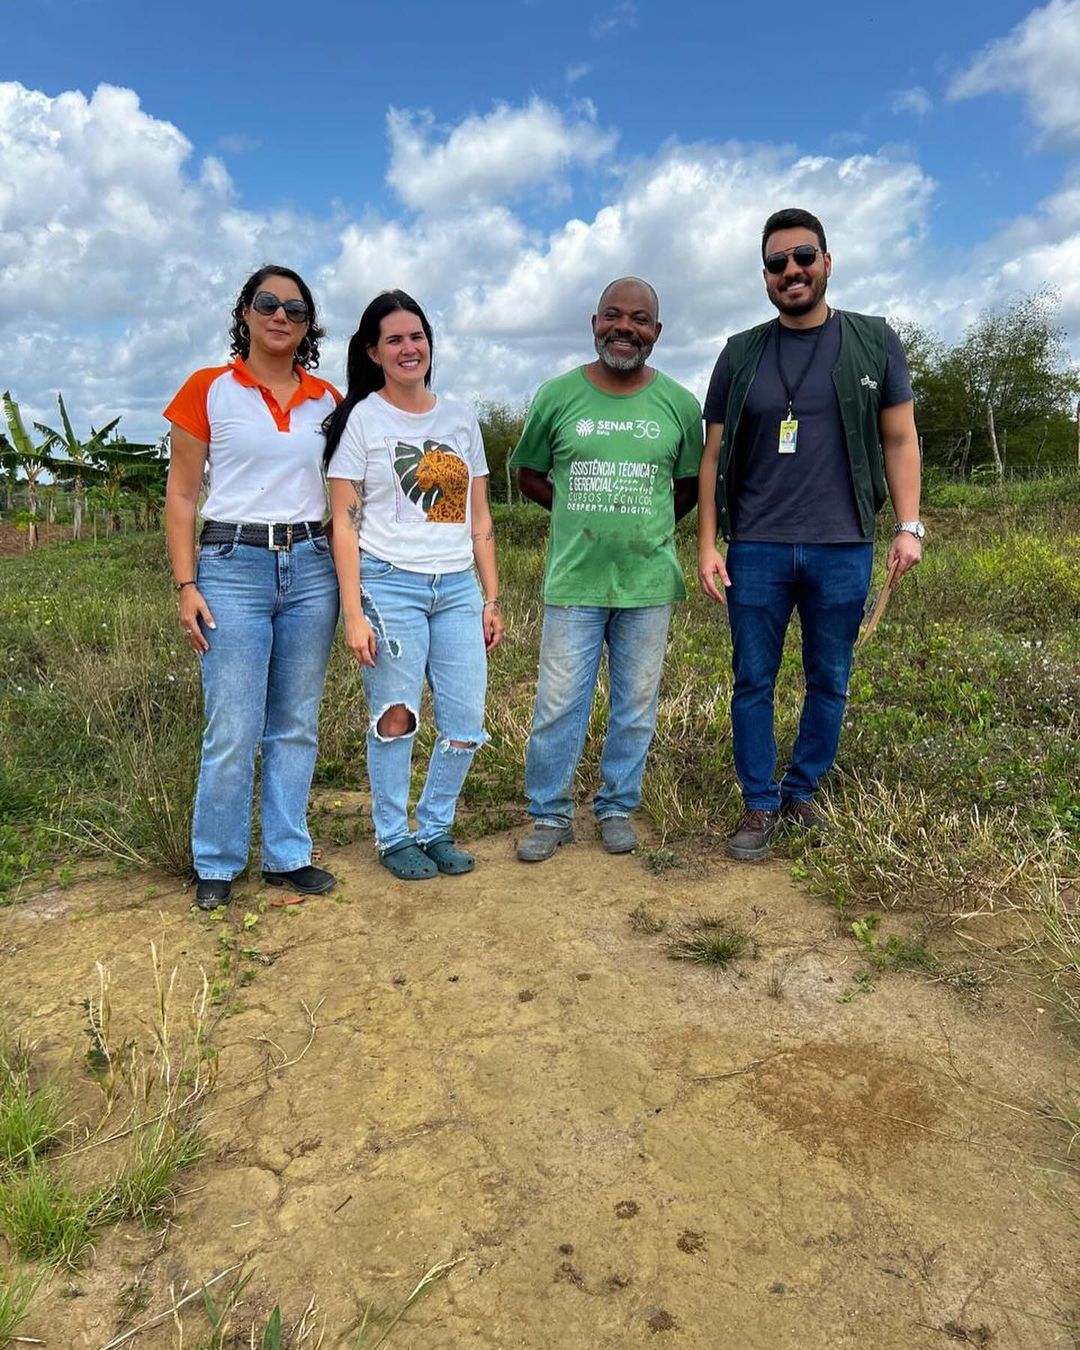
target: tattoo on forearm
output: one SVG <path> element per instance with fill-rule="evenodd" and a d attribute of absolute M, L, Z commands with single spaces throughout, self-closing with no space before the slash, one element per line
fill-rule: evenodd
<path fill-rule="evenodd" d="M 491 542 L 495 540 L 495 531 L 493 525 L 485 531 L 479 531 L 473 532 L 472 537 L 474 541 Z"/>
<path fill-rule="evenodd" d="M 361 526 L 362 514 L 363 484 L 358 481 L 350 481 L 356 495 L 356 501 L 347 507 L 347 514 L 354 533 L 359 536 Z"/>

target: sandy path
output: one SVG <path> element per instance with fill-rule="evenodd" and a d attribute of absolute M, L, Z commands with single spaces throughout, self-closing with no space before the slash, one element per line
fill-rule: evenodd
<path fill-rule="evenodd" d="M 236 994 L 243 1009 L 221 1022 L 222 1076 L 209 1126 L 218 1153 L 188 1175 L 175 1226 L 147 1273 L 152 1313 L 177 1289 L 246 1258 L 255 1271 L 244 1306 L 298 1318 L 313 1293 L 333 1330 L 350 1326 L 363 1299 L 393 1305 L 434 1261 L 464 1258 L 391 1338 L 404 1348 L 709 1346 L 710 1350 L 991 1345 L 997 1350 L 1074 1344 L 1052 1319 L 1077 1318 L 1076 1229 L 1046 1193 L 1046 1170 L 1065 1142 L 1031 1111 L 1060 1090 L 1073 1057 L 1046 1017 L 1001 984 L 980 1002 L 910 976 L 884 977 L 874 993 L 838 1002 L 858 961 L 827 907 L 795 889 L 781 867 L 716 866 L 700 880 L 678 870 L 653 878 L 635 857 L 607 858 L 589 838 L 536 868 L 515 864 L 507 835 L 482 841 L 475 876 L 410 886 L 392 883 L 365 851 L 333 854 L 344 904 L 327 897 L 264 915 L 250 939 L 272 963 Z M 176 889 L 124 909 L 144 877 L 60 891 L 0 914 L 5 1001 L 18 1011 L 35 1010 L 37 1034 L 54 1053 L 79 1048 L 82 1012 L 72 1005 L 92 986 L 95 957 L 111 965 L 116 1003 L 137 1004 L 147 983 L 146 942 L 163 934 L 172 960 L 212 963 L 217 927 L 189 916 Z M 134 1226 L 102 1237 L 90 1266 L 73 1282 L 84 1297 L 49 1297 L 25 1332 L 55 1347 L 100 1347 L 123 1326 L 114 1298 L 158 1245 Z M 657 940 L 632 932 L 625 915 L 640 900 L 667 919 L 715 910 L 757 930 L 761 955 L 726 974 L 668 961 Z M 320 1001 L 318 1035 L 299 1064 L 241 1092 L 228 1087 L 264 1057 L 260 1034 L 294 1054 L 307 1038 L 302 1007 Z M 175 1346 L 174 1329 L 140 1336 L 139 1347 Z M 768 973 L 785 969 L 782 998 L 768 996 Z M 206 1323 L 191 1316 L 184 1344 L 195 1344 Z"/>

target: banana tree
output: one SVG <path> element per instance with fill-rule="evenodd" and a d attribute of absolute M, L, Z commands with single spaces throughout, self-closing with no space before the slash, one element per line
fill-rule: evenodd
<path fill-rule="evenodd" d="M 102 487 L 111 521 L 111 530 L 119 531 L 122 527 L 122 509 L 132 497 L 150 511 L 156 487 L 164 484 L 167 471 L 167 461 L 160 457 L 159 447 L 154 444 L 128 442 L 121 437 L 116 437 L 111 441 L 98 447 L 94 454 L 91 469 L 96 480 Z"/>
<path fill-rule="evenodd" d="M 63 430 L 59 431 L 36 421 L 34 426 L 47 437 L 43 447 L 51 452 L 62 451 L 70 465 L 60 461 L 60 472 L 73 478 L 73 515 L 72 538 L 78 541 L 81 537 L 86 483 L 95 479 L 97 475 L 93 467 L 94 458 L 104 447 L 106 439 L 119 423 L 120 418 L 116 418 L 100 430 L 91 429 L 91 436 L 85 441 L 80 441 L 74 432 L 61 395 L 57 394 L 57 400 Z"/>
<path fill-rule="evenodd" d="M 32 549 L 38 544 L 38 491 L 43 472 L 55 472 L 56 464 L 48 453 L 46 445 L 35 446 L 27 431 L 17 403 L 6 390 L 1 398 L 10 438 L 0 431 L 0 451 L 6 463 L 13 463 L 16 472 L 21 471 L 26 481 L 27 503 L 26 518 L 28 547 Z"/>

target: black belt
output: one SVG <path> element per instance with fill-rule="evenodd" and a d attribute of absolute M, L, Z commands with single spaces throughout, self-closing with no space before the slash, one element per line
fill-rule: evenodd
<path fill-rule="evenodd" d="M 205 520 L 198 542 L 204 545 L 237 543 L 270 549 L 274 551 L 288 551 L 294 543 L 323 536 L 325 532 L 322 523 L 318 521 L 310 522 L 251 524 L 237 524 L 228 522 Z"/>

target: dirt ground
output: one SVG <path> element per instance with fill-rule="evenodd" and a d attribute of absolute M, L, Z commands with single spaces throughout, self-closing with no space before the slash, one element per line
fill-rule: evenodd
<path fill-rule="evenodd" d="M 27 535 L 25 530 L 21 530 L 9 521 L 0 519 L 0 557 L 10 557 L 21 556 L 27 552 Z M 38 525 L 40 546 L 71 539 L 71 527 L 67 525 L 51 525 L 43 522 Z"/>
<path fill-rule="evenodd" d="M 682 1346 L 718 1350 L 917 1349 L 961 1344 L 1023 1349 L 1079 1344 L 1062 1323 L 1078 1321 L 1077 1229 L 1060 1202 L 1080 1208 L 1080 1188 L 1067 1137 L 1038 1112 L 1075 1074 L 1075 1054 L 1033 997 L 1002 974 L 977 998 L 921 976 L 891 975 L 847 999 L 860 956 L 828 906 L 797 889 L 782 865 L 679 868 L 654 877 L 638 857 L 607 858 L 585 825 L 579 843 L 531 869 L 512 860 L 513 833 L 480 841 L 475 875 L 410 885 L 392 881 L 366 847 L 329 852 L 339 892 L 264 914 L 243 939 L 260 953 L 218 1027 L 222 1074 L 206 1121 L 215 1153 L 186 1174 L 174 1221 L 164 1236 L 131 1224 L 103 1235 L 82 1271 L 54 1280 L 22 1333 L 66 1350 L 100 1347 L 238 1261 L 252 1271 L 237 1328 L 279 1303 L 290 1327 L 315 1298 L 329 1346 L 344 1345 L 365 1301 L 395 1307 L 434 1262 L 458 1262 L 395 1330 L 390 1343 L 417 1350 Z M 0 912 L 3 1000 L 30 1025 L 45 1054 L 79 1072 L 85 1041 L 80 999 L 95 988 L 94 961 L 109 965 L 116 1011 L 147 1006 L 150 939 L 162 941 L 184 984 L 214 962 L 221 925 L 189 912 L 190 893 L 167 879 L 131 873 L 87 880 Z M 660 938 L 633 931 L 626 916 L 640 902 L 668 921 L 714 911 L 754 931 L 760 952 L 725 972 L 669 961 Z M 182 1343 L 172 1320 L 127 1342 L 146 1349 Z M 142 1273 L 145 1307 L 125 1322 L 116 1296 Z M 229 913 L 235 925 L 273 893 L 249 884 Z M 208 1324 L 189 1304 L 182 1344 L 195 1346 Z M 957 948 L 987 941 L 976 920 Z"/>

